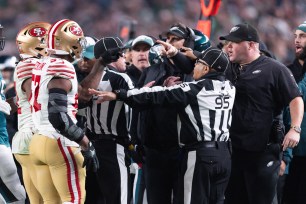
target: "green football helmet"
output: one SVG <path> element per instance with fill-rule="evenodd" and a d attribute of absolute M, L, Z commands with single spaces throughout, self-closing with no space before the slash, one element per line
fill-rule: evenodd
<path fill-rule="evenodd" d="M 195 37 L 194 50 L 199 51 L 197 52 L 202 52 L 206 50 L 207 48 L 211 47 L 211 43 L 208 37 L 200 31 L 195 29 L 193 29 L 194 33 L 195 33 Z"/>

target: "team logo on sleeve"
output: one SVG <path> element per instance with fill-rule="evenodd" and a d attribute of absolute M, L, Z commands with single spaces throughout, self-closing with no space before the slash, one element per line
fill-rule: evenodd
<path fill-rule="evenodd" d="M 41 27 L 35 27 L 29 30 L 29 34 L 33 37 L 42 37 L 46 35 L 47 31 L 45 28 Z"/>

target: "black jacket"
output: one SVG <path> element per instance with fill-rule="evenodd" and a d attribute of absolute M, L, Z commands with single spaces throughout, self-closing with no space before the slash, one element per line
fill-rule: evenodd
<path fill-rule="evenodd" d="M 135 87 L 137 87 L 138 81 L 142 73 L 141 71 L 132 64 L 132 65 L 127 68 L 126 73 L 131 79 L 133 82 Z"/>
<path fill-rule="evenodd" d="M 230 129 L 230 135 L 233 147 L 249 151 L 264 151 L 268 142 L 269 142 L 273 123 L 276 116 L 280 115 L 284 107 L 288 105 L 293 98 L 300 96 L 300 93 L 296 84 L 289 70 L 284 65 L 273 59 L 265 56 L 260 56 L 260 57 L 244 67 L 240 72 L 236 64 L 227 71 L 227 76 L 233 83 L 236 88 L 236 96 L 232 116 L 232 125 Z"/>
<path fill-rule="evenodd" d="M 172 105 L 168 106 L 161 105 L 159 106 L 152 106 L 151 109 L 142 111 L 141 116 L 141 123 L 139 127 L 141 127 L 142 141 L 145 146 L 156 149 L 165 150 L 178 147 L 177 119 L 177 114 L 178 112 L 175 106 Z M 171 76 L 177 76 L 181 77 L 181 80 L 185 82 L 192 81 L 192 76 L 184 74 L 178 68 L 171 64 L 169 60 L 165 58 L 164 62 L 150 66 L 144 70 L 140 78 L 138 85 L 141 87 L 147 84 L 148 82 L 155 81 L 155 84 L 152 86 L 162 86 L 165 79 Z"/>
<path fill-rule="evenodd" d="M 306 71 L 306 64 L 305 62 L 303 66 L 299 63 L 298 59 L 295 59 L 292 64 L 291 64 L 287 66 L 291 71 L 297 83 L 301 81 L 303 78 Z"/>

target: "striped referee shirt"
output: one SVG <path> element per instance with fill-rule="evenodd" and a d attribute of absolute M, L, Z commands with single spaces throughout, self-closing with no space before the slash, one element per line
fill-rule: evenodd
<path fill-rule="evenodd" d="M 132 107 L 137 107 L 148 108 L 152 105 L 175 105 L 178 109 L 177 124 L 179 136 L 179 142 L 180 146 L 191 146 L 203 141 L 227 141 L 229 138 L 229 130 L 231 123 L 232 117 L 231 115 L 236 91 L 234 86 L 219 73 L 209 73 L 199 80 L 194 82 L 188 82 L 170 87 L 166 87 L 156 86 L 151 88 L 145 87 L 140 89 L 126 90 L 121 90 L 117 95 L 118 99 L 124 100 L 129 105 Z"/>
<path fill-rule="evenodd" d="M 87 127 L 92 133 L 97 134 L 102 134 L 117 136 L 126 138 L 128 135 L 129 115 L 132 115 L 128 112 L 131 111 L 125 105 L 123 101 L 115 101 L 105 102 L 98 104 L 96 102 L 98 98 L 94 95 L 90 102 L 86 112 L 87 123 Z M 121 89 L 130 89 L 134 88 L 133 84 L 130 78 L 126 74 L 115 71 L 110 67 L 105 67 L 101 80 L 98 86 L 97 90 L 104 91 L 111 91 Z"/>

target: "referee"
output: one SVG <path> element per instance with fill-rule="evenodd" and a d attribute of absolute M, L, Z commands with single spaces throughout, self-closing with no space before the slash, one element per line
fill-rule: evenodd
<path fill-rule="evenodd" d="M 130 140 L 128 132 L 128 125 L 129 119 L 126 107 L 122 101 L 116 101 L 100 104 L 97 103 L 97 97 L 92 97 L 89 103 L 86 114 L 87 122 L 87 135 L 92 142 L 96 150 L 97 156 L 101 165 L 97 173 L 87 172 L 86 185 L 87 194 L 85 203 L 92 204 L 128 204 L 128 170 L 125 161 L 125 148 Z M 100 73 L 101 77 L 99 84 L 95 88 L 99 90 L 110 91 L 120 89 L 128 89 L 133 88 L 133 84 L 128 75 L 118 72 L 125 69 L 125 60 L 122 54 L 122 49 L 123 45 L 121 41 L 118 37 L 105 37 L 96 42 L 94 49 L 95 58 L 98 59 L 102 56 L 103 62 L 106 66 L 103 73 Z"/>
<path fill-rule="evenodd" d="M 229 81 L 225 79 L 224 72 L 229 64 L 229 60 L 224 52 L 216 48 L 207 48 L 197 60 L 195 65 L 193 77 L 197 81 L 184 83 L 170 87 L 163 87 L 157 86 L 150 88 L 145 87 L 140 89 L 126 90 L 121 89 L 114 92 L 101 92 L 90 89 L 90 93 L 101 97 L 100 102 L 117 99 L 122 100 L 132 107 L 150 108 L 154 105 L 162 105 L 165 107 L 173 105 L 178 106 L 178 113 L 177 120 L 179 136 L 179 143 L 184 151 L 182 168 L 180 172 L 180 184 L 179 203 L 193 204 L 204 203 L 224 203 L 224 193 L 229 179 L 231 166 L 231 158 L 229 138 L 229 128 L 231 124 L 231 116 L 235 95 L 235 88 Z"/>

